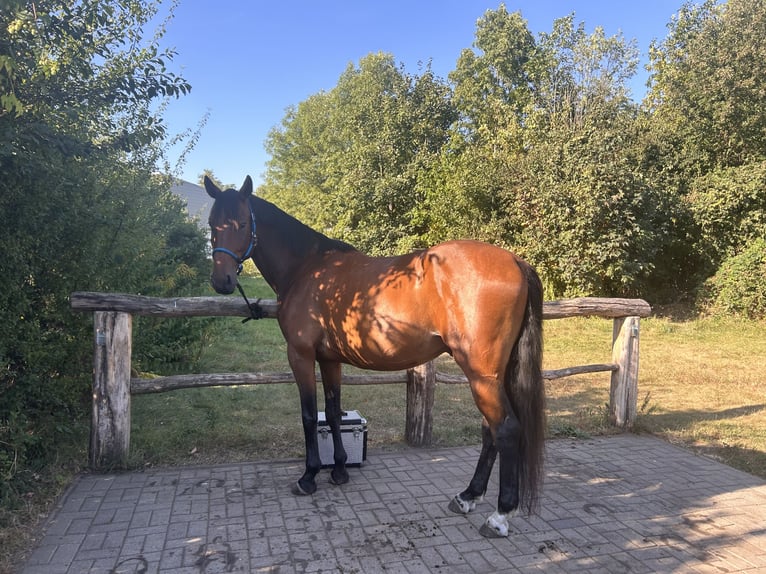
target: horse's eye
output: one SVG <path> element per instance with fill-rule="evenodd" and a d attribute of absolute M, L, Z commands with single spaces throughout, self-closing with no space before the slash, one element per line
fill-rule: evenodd
<path fill-rule="evenodd" d="M 248 225 L 247 221 L 244 221 L 239 223 L 239 229 L 245 229 L 247 226 Z"/>

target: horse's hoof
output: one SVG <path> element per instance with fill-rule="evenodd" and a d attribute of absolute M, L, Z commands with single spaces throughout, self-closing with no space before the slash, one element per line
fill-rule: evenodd
<path fill-rule="evenodd" d="M 482 536 L 486 538 L 506 538 L 509 534 L 508 514 L 503 514 L 496 512 L 489 516 L 485 522 L 481 527 L 479 531 Z"/>
<path fill-rule="evenodd" d="M 508 536 L 507 532 L 503 534 L 495 528 L 490 526 L 485 522 L 480 528 L 479 532 L 483 537 L 492 539 L 493 538 L 504 538 Z"/>
<path fill-rule="evenodd" d="M 300 496 L 308 496 L 313 494 L 316 490 L 316 485 L 313 485 L 313 488 L 305 489 L 301 486 L 299 482 L 296 482 L 292 487 L 291 491 L 293 495 Z"/>
<path fill-rule="evenodd" d="M 344 471 L 336 476 L 336 472 L 337 471 L 333 470 L 330 475 L 329 482 L 334 485 L 339 486 L 348 483 L 350 479 L 347 471 Z"/>
<path fill-rule="evenodd" d="M 476 501 L 474 500 L 466 501 L 461 498 L 459 494 L 458 494 L 451 500 L 448 506 L 449 510 L 457 514 L 467 514 L 474 510 L 476 505 Z"/>

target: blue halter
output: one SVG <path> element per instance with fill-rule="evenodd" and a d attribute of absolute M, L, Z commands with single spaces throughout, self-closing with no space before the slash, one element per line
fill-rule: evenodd
<path fill-rule="evenodd" d="M 227 248 L 219 247 L 213 249 L 212 254 L 219 252 L 229 255 L 237 262 L 237 275 L 240 275 L 243 269 L 243 263 L 251 256 L 254 249 L 257 244 L 256 227 L 254 212 L 251 203 L 248 201 L 250 212 L 250 223 L 251 233 L 250 242 L 247 249 L 241 258 L 235 253 Z"/>

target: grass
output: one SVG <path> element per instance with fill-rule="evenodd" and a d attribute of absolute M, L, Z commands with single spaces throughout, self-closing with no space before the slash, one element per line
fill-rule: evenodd
<path fill-rule="evenodd" d="M 727 464 L 766 478 L 766 338 L 764 334 L 765 323 L 712 319 L 704 319 L 682 323 L 662 320 L 646 321 L 642 344 L 643 369 L 639 381 L 640 387 L 650 394 L 653 412 L 640 418 L 640 426 L 649 431 L 719 459 Z"/>
<path fill-rule="evenodd" d="M 651 318 L 641 322 L 639 381 L 639 415 L 634 430 L 656 434 L 672 442 L 716 458 L 729 465 L 766 478 L 766 338 L 762 335 L 766 324 L 732 319 L 704 318 L 686 321 L 675 321 L 669 318 Z M 589 434 L 612 432 L 607 425 L 605 404 L 608 400 L 608 378 L 604 376 L 570 378 L 551 383 L 548 388 L 551 429 L 572 429 Z M 554 361 L 561 367 L 592 358 L 599 340 L 607 344 L 612 330 L 609 321 L 593 319 L 568 319 L 546 323 L 547 362 Z M 601 356 L 608 356 L 608 350 L 602 349 Z"/>

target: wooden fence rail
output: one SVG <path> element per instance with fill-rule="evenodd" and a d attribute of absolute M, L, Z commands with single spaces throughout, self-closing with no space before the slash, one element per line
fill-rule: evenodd
<path fill-rule="evenodd" d="M 131 377 L 132 315 L 162 317 L 223 316 L 250 317 L 250 311 L 244 301 L 233 297 L 204 297 L 158 298 L 116 293 L 76 292 L 70 295 L 70 306 L 76 312 L 93 312 L 95 334 L 92 420 L 89 454 L 90 466 L 95 469 L 126 466 L 130 442 L 130 398 L 132 394 L 154 393 L 194 387 L 258 384 L 281 384 L 294 382 L 292 373 L 237 373 L 177 375 L 148 379 Z M 638 299 L 577 298 L 544 303 L 543 316 L 545 320 L 581 316 L 596 316 L 613 319 L 612 363 L 577 366 L 544 372 L 544 377 L 549 380 L 582 373 L 611 372 L 610 399 L 610 415 L 613 424 L 628 430 L 636 417 L 639 347 L 639 319 L 651 315 L 649 303 Z M 406 441 L 413 445 L 426 445 L 431 442 L 432 412 L 435 383 L 458 384 L 467 382 L 465 376 L 438 373 L 431 362 L 403 372 L 343 376 L 343 385 L 407 384 Z M 264 318 L 276 318 L 278 306 L 275 300 L 259 300 Z"/>

